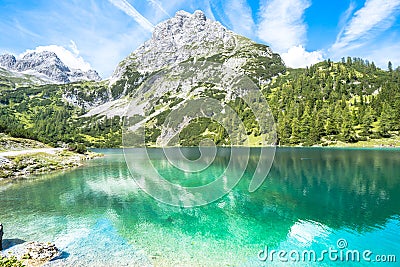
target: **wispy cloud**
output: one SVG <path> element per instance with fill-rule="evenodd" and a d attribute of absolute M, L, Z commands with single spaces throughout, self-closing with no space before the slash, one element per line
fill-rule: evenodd
<path fill-rule="evenodd" d="M 333 52 L 338 51 L 342 52 L 345 50 L 351 50 L 363 45 L 376 34 L 390 28 L 395 20 L 395 15 L 400 11 L 400 0 L 367 0 L 362 8 L 355 12 L 354 16 L 349 21 L 338 35 L 335 43 L 333 44 L 331 49 Z"/>
<path fill-rule="evenodd" d="M 364 52 L 360 55 L 363 57 L 368 59 L 373 60 L 376 65 L 384 69 L 387 69 L 388 63 L 388 61 L 391 61 L 394 67 L 400 66 L 400 40 L 391 40 L 389 41 L 378 44 L 367 51 L 362 51 Z"/>
<path fill-rule="evenodd" d="M 343 33 L 345 29 L 346 24 L 348 23 L 356 7 L 356 3 L 352 1 L 351 1 L 348 8 L 346 10 L 340 17 L 338 24 L 338 27 L 341 29 L 337 37 L 341 36 Z"/>
<path fill-rule="evenodd" d="M 155 8 L 159 9 L 161 12 L 169 17 L 171 17 L 169 13 L 165 10 L 161 2 L 160 2 L 156 0 L 147 0 L 150 4 L 151 5 Z"/>
<path fill-rule="evenodd" d="M 108 1 L 121 10 L 129 16 L 131 17 L 145 29 L 151 32 L 153 31 L 154 27 L 152 23 L 150 22 L 133 7 L 130 3 L 125 0 L 110 0 Z"/>
<path fill-rule="evenodd" d="M 260 13 L 260 22 L 258 25 L 257 34 L 260 39 L 271 45 L 273 49 L 279 52 L 287 51 L 290 48 L 296 46 L 303 45 L 306 39 L 306 27 L 303 16 L 305 11 L 310 5 L 310 0 L 288 0 L 284 1 L 278 0 L 265 1 L 261 6 Z"/>
<path fill-rule="evenodd" d="M 207 17 L 213 20 L 217 20 L 215 18 L 215 16 L 211 7 L 210 1 L 208 0 L 204 0 L 203 7 L 204 5 L 204 11 Z"/>
<path fill-rule="evenodd" d="M 39 38 L 42 37 L 38 34 L 34 32 L 29 30 L 21 25 L 19 21 L 18 20 L 14 20 L 14 25 L 15 29 L 16 29 L 20 32 L 24 34 L 30 35 L 30 36 L 35 38 Z"/>
<path fill-rule="evenodd" d="M 240 34 L 250 37 L 254 35 L 255 24 L 252 15 L 252 11 L 248 3 L 244 0 L 230 0 L 226 2 L 224 10 L 226 13 L 233 31 Z"/>

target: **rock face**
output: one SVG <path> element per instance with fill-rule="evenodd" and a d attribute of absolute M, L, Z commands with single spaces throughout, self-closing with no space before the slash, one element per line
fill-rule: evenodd
<path fill-rule="evenodd" d="M 16 59 L 13 55 L 5 54 L 4 55 L 0 55 L 0 66 L 2 66 L 7 69 L 13 69 L 16 63 Z"/>
<path fill-rule="evenodd" d="M 127 65 L 134 64 L 139 72 L 152 72 L 165 66 L 184 61 L 192 57 L 202 57 L 212 55 L 221 52 L 221 50 L 232 51 L 238 44 L 237 35 L 225 28 L 218 22 L 207 19 L 202 11 L 197 11 L 193 14 L 183 11 L 178 11 L 174 17 L 156 26 L 151 39 L 146 42 L 128 57 L 115 72 L 114 77 L 119 77 Z M 270 50 L 266 51 L 271 54 Z"/>
<path fill-rule="evenodd" d="M 268 82 L 273 77 L 285 71 L 285 67 L 279 55 L 272 52 L 268 46 L 256 43 L 227 29 L 218 22 L 208 19 L 202 11 L 196 11 L 192 14 L 184 11 L 178 11 L 174 17 L 163 22 L 156 26 L 151 39 L 147 41 L 119 64 L 110 80 L 110 92 L 112 100 L 117 100 L 137 93 L 137 89 L 153 75 L 160 71 L 182 64 L 190 62 L 194 63 L 205 61 L 219 64 L 223 73 L 230 69 L 246 75 L 254 81 L 259 86 Z M 181 95 L 179 89 L 184 81 L 176 78 L 172 84 L 164 84 L 163 92 L 154 92 L 159 96 L 168 91 L 171 97 Z M 97 108 L 97 112 L 110 116 L 123 115 L 117 112 L 122 103 L 115 103 L 115 109 L 106 106 Z M 151 110 L 151 98 L 143 101 L 138 101 L 139 113 L 144 114 Z M 140 95 L 139 98 L 145 98 L 145 95 Z"/>
<path fill-rule="evenodd" d="M 276 76 L 284 72 L 286 68 L 279 55 L 274 53 L 268 46 L 256 43 L 227 29 L 218 22 L 208 19 L 202 11 L 197 11 L 192 14 L 180 10 L 174 17 L 163 22 L 156 26 L 151 39 L 146 42 L 119 64 L 110 81 L 110 89 L 111 97 L 115 102 L 112 108 L 106 104 L 96 108 L 97 114 L 104 114 L 111 117 L 117 115 L 121 116 L 128 115 L 133 121 L 129 126 L 130 130 L 134 131 L 145 125 L 154 130 L 147 139 L 154 143 L 160 134 L 165 117 L 173 111 L 184 107 L 187 100 L 209 97 L 217 98 L 224 106 L 229 105 L 233 106 L 236 99 L 245 96 L 249 91 L 243 83 L 247 82 L 250 88 L 254 86 L 258 89 Z M 122 112 L 123 100 L 127 95 L 132 102 L 127 114 Z M 97 115 L 93 111 L 90 115 Z"/>
<path fill-rule="evenodd" d="M 202 11 L 196 11 L 192 14 L 184 11 L 178 11 L 174 17 L 156 26 L 151 39 L 147 41 L 129 56 L 119 64 L 112 77 L 111 83 L 124 78 L 124 74 L 128 71 L 134 70 L 142 74 L 156 71 L 165 67 L 173 65 L 191 59 L 198 59 L 203 58 L 222 63 L 227 63 L 233 67 L 241 67 L 253 57 L 262 57 L 272 59 L 276 59 L 276 64 L 284 65 L 278 55 L 273 53 L 268 46 L 258 44 L 227 29 L 218 22 L 208 19 Z M 212 58 L 215 54 L 222 56 Z"/>
<path fill-rule="evenodd" d="M 242 76 L 248 77 L 258 88 L 266 84 L 274 77 L 285 72 L 285 67 L 279 55 L 272 52 L 268 46 L 256 43 L 227 29 L 218 22 L 208 19 L 202 11 L 197 11 L 192 14 L 184 11 L 178 11 L 175 16 L 161 23 L 155 27 L 152 37 L 119 64 L 110 80 L 106 80 L 98 83 L 78 83 L 60 87 L 63 99 L 71 104 L 82 108 L 82 116 L 91 117 L 99 117 L 88 120 L 88 124 L 104 115 L 108 117 L 122 117 L 126 115 L 126 108 L 132 103 L 128 116 L 132 116 L 132 129 L 145 125 L 153 126 L 154 131 L 148 139 L 152 142 L 157 139 L 162 123 L 167 115 L 183 106 L 186 100 L 208 97 L 219 99 L 225 106 L 230 105 L 237 109 L 246 109 L 235 100 L 244 96 L 246 89 L 238 86 L 239 81 L 235 78 Z M 44 75 L 50 76 L 62 83 L 71 81 L 84 75 L 78 72 L 69 69 L 53 54 L 40 55 L 36 53 L 20 59 L 7 55 L 0 58 L 0 65 L 20 71 L 33 70 Z M 218 133 L 214 126 L 213 132 L 222 138 L 224 133 Z M 95 75 L 95 73 L 86 73 L 84 77 Z M 234 70 L 235 75 L 230 74 Z M 254 124 L 254 120 L 248 123 Z"/>
<path fill-rule="evenodd" d="M 33 52 L 25 54 L 21 59 L 17 59 L 12 55 L 7 54 L 3 55 L 0 55 L 0 67 L 3 67 L 9 70 L 18 72 L 32 74 L 48 80 L 55 83 L 66 83 L 87 80 L 99 81 L 101 79 L 97 72 L 93 70 L 85 71 L 75 69 L 71 69 L 62 62 L 54 52 L 44 51 L 42 52 Z"/>

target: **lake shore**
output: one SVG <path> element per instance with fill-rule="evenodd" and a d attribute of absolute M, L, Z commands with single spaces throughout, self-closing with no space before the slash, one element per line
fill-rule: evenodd
<path fill-rule="evenodd" d="M 394 148 L 400 148 L 400 140 L 395 142 L 378 142 L 360 141 L 356 143 L 333 142 L 328 145 L 323 145 L 321 144 L 309 146 L 295 145 L 291 145 L 261 146 L 257 145 L 241 146 L 217 146 L 215 147 L 226 148 L 232 147 L 237 148 L 245 147 L 252 148 L 272 147 L 281 148 L 338 148 L 354 148 L 354 149 L 358 148 L 362 149 L 363 148 L 380 149 L 380 148 L 384 149 L 385 148 L 389 149 Z M 152 145 L 151 146 L 141 147 L 129 147 L 107 148 L 110 149 L 124 149 L 147 148 L 154 149 L 169 148 L 194 148 L 198 146 L 178 146 L 164 147 Z"/>
<path fill-rule="evenodd" d="M 51 172 L 68 169 L 81 166 L 83 162 L 101 156 L 101 154 L 90 152 L 83 154 L 76 153 L 63 148 L 43 148 L 41 149 L 34 149 L 18 151 L 9 151 L 0 153 L 0 180 L 5 179 L 23 177 L 25 176 Z"/>
<path fill-rule="evenodd" d="M 4 179 L 24 177 L 25 176 L 52 172 L 80 166 L 87 160 L 102 156 L 102 154 L 92 152 L 78 153 L 67 148 L 55 148 L 35 140 L 12 137 L 2 133 L 0 133 L 0 181 Z"/>
<path fill-rule="evenodd" d="M 400 135 L 395 134 L 388 138 L 383 138 L 362 140 L 352 143 L 344 142 L 336 140 L 332 140 L 325 139 L 321 141 L 321 143 L 310 145 L 297 144 L 289 145 L 269 145 L 265 146 L 261 145 L 260 140 L 255 141 L 254 138 L 250 138 L 250 142 L 246 145 L 232 145 L 234 146 L 226 145 L 217 145 L 217 147 L 225 148 L 228 147 L 248 147 L 252 148 L 269 147 L 276 147 L 289 148 L 298 147 L 305 148 L 309 147 L 337 148 L 390 148 L 400 148 Z M 164 148 L 153 143 L 146 145 L 146 148 Z M 196 146 L 172 146 L 167 148 L 186 147 L 198 147 Z M 141 148 L 139 147 L 124 147 L 127 148 Z M 122 146 L 118 148 L 123 148 Z"/>

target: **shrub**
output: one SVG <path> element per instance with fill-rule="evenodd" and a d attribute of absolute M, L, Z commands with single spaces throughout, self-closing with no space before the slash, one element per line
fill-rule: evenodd
<path fill-rule="evenodd" d="M 87 151 L 87 149 L 85 145 L 80 143 L 78 144 L 70 144 L 68 150 L 71 151 L 81 154 L 85 154 Z"/>
<path fill-rule="evenodd" d="M 25 266 L 21 263 L 23 262 L 18 261 L 16 257 L 13 256 L 9 258 L 0 256 L 0 266 L 3 267 L 20 267 Z"/>

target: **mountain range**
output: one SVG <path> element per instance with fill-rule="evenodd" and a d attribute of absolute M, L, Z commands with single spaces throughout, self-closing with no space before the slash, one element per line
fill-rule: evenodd
<path fill-rule="evenodd" d="M 224 107 L 234 110 L 243 123 L 252 145 L 259 145 L 267 133 L 260 131 L 259 122 L 244 99 L 247 90 L 238 90 L 239 81 L 232 78 L 232 71 L 238 77 L 245 77 L 260 90 L 267 101 L 277 124 L 278 143 L 284 145 L 331 145 L 339 142 L 352 143 L 384 139 L 396 142 L 400 128 L 400 88 L 400 70 L 383 71 L 370 62 L 356 58 L 344 58 L 339 62 L 325 61 L 303 69 L 291 69 L 286 67 L 280 56 L 265 45 L 256 43 L 227 29 L 218 22 L 208 19 L 201 10 L 191 13 L 180 11 L 174 16 L 155 27 L 152 37 L 118 64 L 111 78 L 102 81 L 95 71 L 84 72 L 68 68 L 53 52 L 30 53 L 17 60 L 13 55 L 0 55 L 0 104 L 2 108 L 0 114 L 0 131 L 16 136 L 36 139 L 54 145 L 74 142 L 99 147 L 121 146 L 122 124 L 129 114 L 129 125 L 133 130 L 146 126 L 146 144 L 155 145 L 160 139 L 162 127 L 167 117 L 175 111 L 184 107 L 186 101 L 208 97 L 219 100 Z M 225 130 L 218 122 L 204 118 L 191 120 L 188 125 L 181 125 L 180 145 L 197 145 L 205 136 L 220 145 L 227 145 L 233 142 Z M 203 72 L 211 67 L 211 73 Z M 223 120 L 233 119 L 227 116 Z"/>
<path fill-rule="evenodd" d="M 102 79 L 95 70 L 82 71 L 82 70 L 70 68 L 60 60 L 56 53 L 47 51 L 41 52 L 27 52 L 22 58 L 18 59 L 13 55 L 8 54 L 0 55 L 0 66 L 9 71 L 14 72 L 14 76 L 25 74 L 35 76 L 40 79 L 44 83 L 67 83 L 86 80 L 91 81 L 98 81 Z"/>

